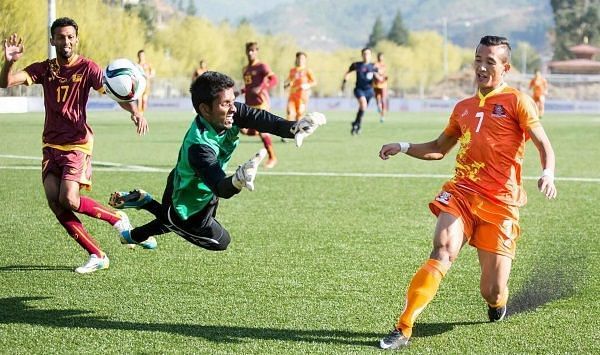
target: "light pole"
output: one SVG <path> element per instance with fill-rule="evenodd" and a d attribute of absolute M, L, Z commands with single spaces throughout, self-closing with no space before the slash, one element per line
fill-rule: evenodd
<path fill-rule="evenodd" d="M 51 38 L 52 36 L 51 30 L 51 26 L 54 21 L 56 17 L 56 1 L 54 0 L 48 0 L 48 38 Z M 52 59 L 56 57 L 56 52 L 55 47 L 50 44 L 50 42 L 48 42 L 48 59 Z"/>
<path fill-rule="evenodd" d="M 443 64 L 444 82 L 446 82 L 448 74 L 448 55 L 447 50 L 448 52 L 447 45 L 448 40 L 447 21 L 447 17 L 443 17 L 442 19 L 443 27 Z"/>

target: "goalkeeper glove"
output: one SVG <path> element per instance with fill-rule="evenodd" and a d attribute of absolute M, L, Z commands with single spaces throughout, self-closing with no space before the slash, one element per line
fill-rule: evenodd
<path fill-rule="evenodd" d="M 257 173 L 257 169 L 261 162 L 266 157 L 267 153 L 266 149 L 263 148 L 253 157 L 249 160 L 243 164 L 238 167 L 236 171 L 232 177 L 232 183 L 236 188 L 240 190 L 245 187 L 250 191 L 254 191 L 254 181 Z"/>
<path fill-rule="evenodd" d="M 295 136 L 296 147 L 300 147 L 302 145 L 304 138 L 310 135 L 320 126 L 326 124 L 326 117 L 322 113 L 316 112 L 311 112 L 302 118 L 295 124 L 292 126 L 291 131 Z"/>

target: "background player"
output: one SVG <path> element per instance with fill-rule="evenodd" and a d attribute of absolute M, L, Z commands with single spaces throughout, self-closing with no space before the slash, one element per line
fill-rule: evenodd
<path fill-rule="evenodd" d="M 4 88 L 20 85 L 42 84 L 44 92 L 45 120 L 42 140 L 43 146 L 42 180 L 49 207 L 63 227 L 90 255 L 88 262 L 74 270 L 79 273 L 88 273 L 109 267 L 109 259 L 73 212 L 77 212 L 108 222 L 120 232 L 130 229 L 128 217 L 123 212 L 116 212 L 101 205 L 91 198 L 80 195 L 80 188 L 91 188 L 91 163 L 93 143 L 93 132 L 86 120 L 86 105 L 90 89 L 102 90 L 102 70 L 95 62 L 74 52 L 78 43 L 78 26 L 74 20 L 67 18 L 58 18 L 51 26 L 51 34 L 50 43 L 56 48 L 57 58 L 31 64 L 21 71 L 13 72 L 13 65 L 24 55 L 24 46 L 22 40 L 15 34 L 4 40 L 4 54 L 5 60 L 0 73 L 0 87 Z M 147 133 L 148 127 L 145 119 L 137 110 L 136 104 L 131 102 L 119 104 L 131 114 L 131 119 L 137 127 L 137 133 L 141 135 Z M 153 248 L 157 245 L 152 239 L 143 243 L 146 248 Z"/>
<path fill-rule="evenodd" d="M 538 108 L 540 119 L 544 115 L 545 97 L 547 93 L 548 86 L 547 81 L 543 78 L 539 69 L 536 69 L 535 74 L 530 83 L 529 88 L 532 89 L 532 97 Z"/>
<path fill-rule="evenodd" d="M 146 61 L 145 51 L 142 49 L 137 52 L 138 61 L 138 65 L 142 68 L 146 78 L 146 86 L 141 98 L 138 102 L 138 109 L 142 114 L 146 110 L 148 105 L 148 101 L 151 89 L 151 82 L 155 75 L 155 71 L 150 63 Z"/>
<path fill-rule="evenodd" d="M 384 160 L 400 152 L 419 159 L 430 160 L 442 159 L 456 143 L 460 142 L 454 177 L 443 185 L 441 193 L 428 205 L 437 218 L 433 242 L 433 249 L 428 259 L 412 278 L 407 291 L 405 307 L 392 332 L 380 341 L 380 347 L 386 349 L 407 346 L 416 318 L 434 297 L 442 279 L 453 263 L 465 242 L 473 245 L 477 250 L 481 270 L 480 291 L 488 306 L 488 317 L 491 322 L 502 320 L 506 314 L 508 295 L 508 281 L 520 231 L 519 222 L 519 208 L 527 202 L 521 179 L 521 170 L 526 139 L 530 136 L 539 153 L 542 167 L 542 175 L 538 181 L 538 188 L 548 198 L 554 198 L 557 192 L 554 183 L 555 157 L 551 144 L 539 120 L 535 106 L 530 97 L 505 84 L 504 76 L 510 69 L 510 46 L 506 37 L 484 36 L 480 41 L 475 53 L 474 68 L 478 85 L 478 94 L 457 103 L 446 127 L 438 138 L 427 143 L 413 144 L 404 142 L 385 144 L 378 155 Z"/>
<path fill-rule="evenodd" d="M 243 92 L 245 96 L 245 103 L 254 108 L 258 108 L 264 110 L 270 110 L 270 103 L 269 90 L 277 84 L 277 77 L 266 63 L 260 62 L 258 55 L 259 48 L 257 42 L 248 42 L 245 46 L 248 65 L 243 68 L 243 75 L 244 85 Z M 277 160 L 271 138 L 268 133 L 259 132 L 253 129 L 245 129 L 241 132 L 248 135 L 254 135 L 259 134 L 264 146 L 268 153 L 268 159 L 265 165 L 266 169 L 276 166 Z"/>
<path fill-rule="evenodd" d="M 325 117 L 318 113 L 309 114 L 298 122 L 290 122 L 263 110 L 256 109 L 235 101 L 234 86 L 233 80 L 224 74 L 209 71 L 200 76 L 191 86 L 192 103 L 197 114 L 183 140 L 176 165 L 169 175 L 161 204 L 143 190 L 135 190 L 129 193 L 119 192 L 111 194 L 110 205 L 119 208 L 133 207 L 145 209 L 155 215 L 156 219 L 123 235 L 122 243 L 137 243 L 142 242 L 153 236 L 173 231 L 190 242 L 208 250 L 225 250 L 230 242 L 229 232 L 215 219 L 219 198 L 230 198 L 237 194 L 245 187 L 252 192 L 254 188 L 254 181 L 260 161 L 267 153 L 263 151 L 245 163 L 239 166 L 233 175 L 226 176 L 227 165 L 239 143 L 238 135 L 241 128 L 251 128 L 289 138 L 295 137 L 299 147 L 302 138 L 313 133 L 318 126 L 325 123 Z"/>
<path fill-rule="evenodd" d="M 310 90 L 316 83 L 314 76 L 310 70 L 306 67 L 307 57 L 304 52 L 297 52 L 295 59 L 295 66 L 290 69 L 288 77 L 285 83 L 284 87 L 289 87 L 289 95 L 287 109 L 287 119 L 291 121 L 296 121 L 303 117 L 306 110 L 309 98 Z"/>
<path fill-rule="evenodd" d="M 384 61 L 384 53 L 380 52 L 377 55 L 377 60 L 374 64 L 378 74 L 375 78 L 373 85 L 375 97 L 379 114 L 380 114 L 380 121 L 382 124 L 385 120 L 385 115 L 387 111 L 388 99 L 387 89 L 388 85 L 388 79 L 387 74 L 386 65 Z"/>
<path fill-rule="evenodd" d="M 355 119 L 352 123 L 351 135 L 359 134 L 361 131 L 362 118 L 370 100 L 374 97 L 374 92 L 372 84 L 378 69 L 371 62 L 371 48 L 364 48 L 361 50 L 362 62 L 356 62 L 352 63 L 346 73 L 345 73 L 341 88 L 342 92 L 345 90 L 345 85 L 350 74 L 354 71 L 356 72 L 356 81 L 354 91 L 354 95 L 358 102 L 359 107 Z"/>
<path fill-rule="evenodd" d="M 200 60 L 199 62 L 199 66 L 195 69 L 194 70 L 192 74 L 192 82 L 197 78 L 208 70 L 207 64 L 205 60 Z"/>

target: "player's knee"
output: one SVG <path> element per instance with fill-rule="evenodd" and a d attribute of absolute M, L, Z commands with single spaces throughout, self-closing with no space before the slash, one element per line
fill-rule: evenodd
<path fill-rule="evenodd" d="M 60 215 L 64 210 L 64 209 L 58 200 L 52 200 L 48 199 L 47 202 L 49 207 L 56 216 Z"/>
<path fill-rule="evenodd" d="M 77 211 L 78 207 L 79 209 L 80 202 L 79 198 L 76 198 L 68 196 L 61 196 L 59 199 L 59 203 L 61 208 L 73 211 Z"/>

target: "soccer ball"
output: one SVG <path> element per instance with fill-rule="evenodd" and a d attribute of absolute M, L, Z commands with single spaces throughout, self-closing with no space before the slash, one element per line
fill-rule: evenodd
<path fill-rule="evenodd" d="M 118 102 L 129 102 L 138 99 L 144 91 L 146 86 L 146 80 L 143 72 L 138 65 L 127 59 L 122 58 L 111 61 L 103 73 L 103 86 L 106 94 L 114 100 Z"/>

